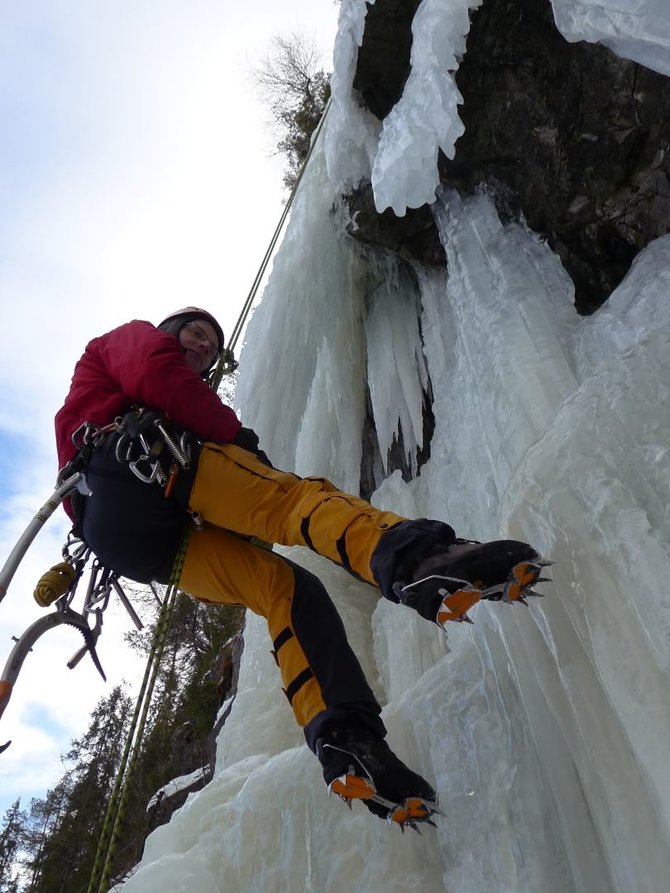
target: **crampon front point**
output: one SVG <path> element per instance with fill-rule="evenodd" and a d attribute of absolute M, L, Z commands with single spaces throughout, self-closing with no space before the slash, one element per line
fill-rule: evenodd
<path fill-rule="evenodd" d="M 503 601 L 509 604 L 516 602 L 527 605 L 527 598 L 531 596 L 542 598 L 542 594 L 533 590 L 536 583 L 551 580 L 541 577 L 542 569 L 554 563 L 539 557 L 521 561 L 513 566 L 504 582 L 487 587 L 479 584 L 438 574 L 429 575 L 402 588 L 404 592 L 420 598 L 423 593 L 427 595 L 437 592 L 443 598 L 434 621 L 446 632 L 446 625 L 449 621 L 462 622 L 472 622 L 466 613 L 481 600 Z"/>
<path fill-rule="evenodd" d="M 530 596 L 535 597 L 543 597 L 542 593 L 537 592 L 533 588 L 537 582 L 551 582 L 550 578 L 541 578 L 542 569 L 552 565 L 552 561 L 538 557 L 524 560 L 513 566 L 504 584 L 487 587 L 481 590 L 481 599 L 497 601 L 501 600 L 511 605 L 517 601 L 527 606 L 526 598 Z"/>
<path fill-rule="evenodd" d="M 398 825 L 403 832 L 408 827 L 420 833 L 418 824 L 426 824 L 436 827 L 431 817 L 439 813 L 436 802 L 419 797 L 408 797 L 400 802 L 394 802 L 383 797 L 378 793 L 371 779 L 349 772 L 334 780 L 328 787 L 329 793 L 335 793 L 351 808 L 352 800 L 360 800 L 376 804 L 386 811 L 386 819 L 389 823 Z"/>

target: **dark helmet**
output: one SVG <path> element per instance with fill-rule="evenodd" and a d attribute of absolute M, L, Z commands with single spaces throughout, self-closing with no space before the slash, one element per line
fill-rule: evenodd
<path fill-rule="evenodd" d="M 207 311 L 196 307 L 190 306 L 174 312 L 165 318 L 157 327 L 161 330 L 178 337 L 180 331 L 187 323 L 199 320 L 204 320 L 210 323 L 216 332 L 218 343 L 218 354 L 213 360 L 209 368 L 211 369 L 218 359 L 218 355 L 223 351 L 225 344 L 224 334 L 221 326 L 214 316 Z"/>

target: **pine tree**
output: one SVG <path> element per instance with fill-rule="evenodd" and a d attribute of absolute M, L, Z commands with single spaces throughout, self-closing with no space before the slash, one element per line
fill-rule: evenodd
<path fill-rule="evenodd" d="M 184 596 L 177 601 L 163 657 L 112 867 L 112 877 L 121 877 L 139 860 L 146 835 L 152 829 L 156 817 L 147 813 L 147 803 L 155 792 L 176 776 L 197 769 L 207 761 L 207 742 L 219 703 L 216 674 L 212 673 L 212 665 L 223 644 L 243 628 L 243 609 L 205 604 Z M 21 893 L 86 893 L 103 823 L 125 741 L 131 708 L 130 700 L 119 686 L 97 704 L 85 735 L 72 742 L 69 752 L 62 758 L 67 769 L 58 784 L 41 799 L 33 800 L 23 830 L 21 863 L 27 884 Z M 186 753 L 193 765 L 175 759 L 173 751 L 176 730 L 187 724 L 193 732 Z M 143 653 L 148 653 L 149 631 L 133 632 L 126 638 Z M 5 893 L 16 893 L 10 886 Z M 152 595 L 148 603 L 156 603 Z"/>
<path fill-rule="evenodd" d="M 19 887 L 18 866 L 20 853 L 23 843 L 25 830 L 26 814 L 20 808 L 20 797 L 12 805 L 5 814 L 0 832 L 0 893 L 18 893 Z"/>
<path fill-rule="evenodd" d="M 315 45 L 298 32 L 287 36 L 275 35 L 265 59 L 252 73 L 257 86 L 269 108 L 280 139 L 277 145 L 278 152 L 285 156 L 288 165 L 283 177 L 284 185 L 291 190 L 295 186 L 309 151 L 312 135 L 320 120 L 330 96 L 330 75 L 318 66 L 318 52 Z"/>
<path fill-rule="evenodd" d="M 65 757 L 66 763 L 71 765 L 57 786 L 49 792 L 44 800 L 35 800 L 31 805 L 32 833 L 28 842 L 30 853 L 27 863 L 32 872 L 29 893 L 78 893 L 87 889 L 102 825 L 124 742 L 130 711 L 130 700 L 118 685 L 108 697 L 100 701 L 93 712 L 88 730 L 82 738 L 72 742 L 71 749 Z"/>
<path fill-rule="evenodd" d="M 26 854 L 24 861 L 24 865 L 29 875 L 30 879 L 27 889 L 28 893 L 38 890 L 48 888 L 40 885 L 42 879 L 41 874 L 41 868 L 42 862 L 48 854 L 52 834 L 57 827 L 66 803 L 68 794 L 67 776 L 52 789 L 48 791 L 44 799 L 31 799 L 30 811 L 24 839 Z"/>

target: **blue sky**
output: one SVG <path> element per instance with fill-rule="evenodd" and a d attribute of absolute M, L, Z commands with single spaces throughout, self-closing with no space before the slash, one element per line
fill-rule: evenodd
<path fill-rule="evenodd" d="M 246 297 L 282 209 L 281 161 L 271 157 L 274 145 L 267 114 L 254 91 L 248 70 L 264 53 L 273 34 L 299 30 L 316 40 L 328 68 L 339 8 L 332 0 L 256 1 L 252 6 L 210 0 L 33 0 L 0 0 L 0 301 L 6 338 L 0 357 L 0 498 L 0 560 L 3 564 L 19 534 L 52 491 L 56 468 L 52 419 L 66 392 L 74 363 L 90 338 L 135 316 L 157 322 L 171 310 L 193 303 L 210 308 L 230 331 Z M 16 691 L 0 724 L 0 743 L 12 737 L 13 745 L 0 758 L 0 814 L 20 794 L 25 805 L 60 777 L 60 753 L 85 730 L 90 710 L 110 689 L 85 662 L 72 672 L 63 666 L 81 642 L 76 632 L 61 627 L 44 636 L 26 661 Z M 0 606 L 0 661 L 3 666 L 16 636 L 40 615 L 30 593 L 41 573 L 57 561 L 68 524 L 61 512 L 41 532 Z M 112 685 L 128 621 L 120 609 L 106 623 L 99 651 Z"/>

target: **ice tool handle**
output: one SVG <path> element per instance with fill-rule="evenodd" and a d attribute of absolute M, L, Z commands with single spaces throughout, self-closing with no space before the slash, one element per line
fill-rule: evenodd
<path fill-rule="evenodd" d="M 97 641 L 102 631 L 103 614 L 107 607 L 112 593 L 116 593 L 137 628 L 142 629 L 142 624 L 119 583 L 117 574 L 94 560 L 92 567 L 81 614 L 71 608 L 82 572 L 91 555 L 90 549 L 76 538 L 70 537 L 63 550 L 63 557 L 76 571 L 75 578 L 71 586 L 56 602 L 56 610 L 33 623 L 17 640 L 0 677 L 0 718 L 6 706 L 24 661 L 33 646 L 42 635 L 57 625 L 63 624 L 74 627 L 83 635 L 84 643 L 67 663 L 68 668 L 72 669 L 77 666 L 84 656 L 88 653 L 102 678 L 106 678 L 96 650 Z M 96 617 L 93 626 L 89 625 L 89 619 L 92 614 Z M 0 753 L 8 747 L 6 743 L 0 747 Z"/>
<path fill-rule="evenodd" d="M 16 571 L 28 549 L 45 523 L 67 496 L 78 490 L 83 495 L 89 495 L 90 491 L 86 483 L 83 472 L 77 472 L 59 484 L 52 495 L 39 510 L 29 524 L 17 542 L 0 572 L 0 602 L 4 598 Z"/>
<path fill-rule="evenodd" d="M 73 666 L 87 651 L 91 656 L 93 662 L 103 679 L 106 679 L 95 648 L 96 642 L 101 630 L 101 622 L 92 630 L 83 616 L 69 608 L 62 600 L 55 611 L 35 621 L 18 639 L 8 658 L 0 678 L 0 719 L 8 704 L 13 688 L 25 659 L 38 639 L 45 633 L 56 626 L 63 624 L 71 626 L 78 630 L 84 638 L 84 645 L 67 666 Z M 8 748 L 11 741 L 0 746 L 0 753 Z"/>

